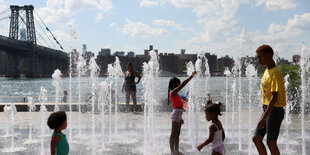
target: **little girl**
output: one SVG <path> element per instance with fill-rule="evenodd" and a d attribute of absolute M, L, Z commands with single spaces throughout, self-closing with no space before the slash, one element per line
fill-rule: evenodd
<path fill-rule="evenodd" d="M 66 138 L 66 134 L 65 136 L 61 131 L 67 128 L 67 117 L 65 112 L 63 111 L 59 111 L 51 114 L 48 119 L 47 124 L 48 125 L 50 129 L 54 129 L 54 132 L 52 136 L 51 143 L 51 155 L 68 155 L 69 151 L 69 145 Z"/>
<path fill-rule="evenodd" d="M 221 103 L 217 104 L 213 103 L 211 103 L 206 106 L 205 111 L 206 120 L 208 121 L 212 120 L 212 124 L 210 125 L 209 130 L 210 130 L 208 139 L 203 143 L 198 146 L 197 147 L 197 148 L 199 151 L 205 146 L 211 143 L 211 154 L 214 155 L 222 155 L 225 153 L 224 146 L 223 142 L 225 138 L 225 133 L 221 123 L 219 119 L 218 118 L 219 115 L 221 115 L 220 111 L 220 107 Z"/>
<path fill-rule="evenodd" d="M 180 97 L 178 93 L 193 77 L 197 72 L 195 70 L 190 77 L 189 77 L 181 84 L 180 80 L 178 78 L 174 77 L 170 79 L 168 88 L 169 96 L 170 99 L 172 103 L 173 109 L 173 111 L 171 115 L 172 125 L 172 127 L 170 139 L 170 146 L 171 154 L 174 155 L 178 155 L 183 153 L 179 152 L 179 138 L 180 134 L 181 126 L 184 122 L 182 118 L 183 110 L 183 106 L 184 102 Z"/>

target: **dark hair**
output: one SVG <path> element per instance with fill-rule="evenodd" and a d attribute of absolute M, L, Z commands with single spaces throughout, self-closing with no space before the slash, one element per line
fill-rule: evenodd
<path fill-rule="evenodd" d="M 168 91 L 168 100 L 167 104 L 169 104 L 169 94 L 172 89 L 174 89 L 174 85 L 181 83 L 181 81 L 176 77 L 172 77 L 169 82 Z"/>
<path fill-rule="evenodd" d="M 220 115 L 221 116 L 222 115 L 220 110 L 220 106 L 222 105 L 219 101 L 219 104 L 213 103 L 208 104 L 205 109 L 204 111 L 207 112 L 211 113 L 215 113 L 216 115 Z"/>
<path fill-rule="evenodd" d="M 264 52 L 262 53 L 266 54 L 268 53 L 272 54 L 273 57 L 274 53 L 274 52 L 272 48 L 268 45 L 264 45 L 266 44 L 262 45 L 261 46 L 257 48 L 256 53 Z"/>
<path fill-rule="evenodd" d="M 51 114 L 50 115 L 48 119 L 47 124 L 48 125 L 50 129 L 56 129 L 62 126 L 62 125 L 67 119 L 66 113 L 63 111 L 57 111 L 59 112 L 55 112 Z"/>
<path fill-rule="evenodd" d="M 127 66 L 131 66 L 132 68 L 132 63 L 128 63 Z"/>

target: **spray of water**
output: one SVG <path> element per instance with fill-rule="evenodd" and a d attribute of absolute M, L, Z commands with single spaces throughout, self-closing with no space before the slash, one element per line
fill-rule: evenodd
<path fill-rule="evenodd" d="M 225 113 L 225 127 L 227 127 L 228 120 L 228 116 L 227 113 L 229 108 L 228 105 L 228 89 L 229 91 L 228 87 L 229 88 L 228 78 L 231 74 L 231 73 L 228 67 L 226 67 L 224 72 L 225 78 L 226 76 L 225 88 L 226 92 L 225 90 L 225 106 L 226 104 Z"/>
<path fill-rule="evenodd" d="M 14 104 L 9 104 L 11 105 L 5 105 L 4 108 L 4 113 L 7 120 L 10 124 L 11 136 L 11 144 L 10 148 L 6 148 L 2 150 L 2 152 L 7 153 L 21 151 L 27 150 L 25 148 L 17 146 L 15 146 L 15 130 L 14 132 L 15 126 L 14 128 L 15 122 L 15 118 L 17 115 L 17 113 L 16 108 Z"/>
<path fill-rule="evenodd" d="M 28 100 L 27 106 L 28 104 L 28 110 L 29 120 L 32 120 L 30 121 L 29 122 L 29 133 L 28 140 L 24 143 L 29 143 L 27 144 L 31 143 L 36 142 L 32 140 L 33 136 L 32 135 L 32 124 L 33 126 L 32 121 L 33 123 L 32 119 L 33 120 L 32 116 L 32 112 L 35 111 L 36 107 L 35 109 L 35 104 L 33 102 L 33 98 L 31 97 L 27 97 L 27 102 Z"/>
<path fill-rule="evenodd" d="M 92 154 L 94 155 L 95 153 L 96 144 L 95 141 L 95 109 L 98 109 L 97 103 L 96 105 L 96 100 L 97 80 L 99 73 L 99 66 L 98 66 L 94 57 L 93 56 L 90 60 L 90 73 L 92 84 L 91 86 L 92 90 L 91 104 L 92 106 L 92 139 Z"/>
<path fill-rule="evenodd" d="M 108 67 L 108 73 L 109 77 L 114 83 L 114 88 L 112 88 L 115 92 L 115 101 L 114 105 L 115 109 L 115 119 L 114 117 L 115 123 L 115 129 L 114 133 L 117 134 L 118 128 L 118 121 L 117 123 L 118 115 L 118 97 L 119 85 L 120 79 L 123 79 L 123 72 L 121 68 L 120 62 L 118 57 L 115 57 L 115 62 L 113 64 L 109 64 Z"/>
<path fill-rule="evenodd" d="M 154 106 L 158 104 L 159 103 L 158 98 L 158 87 L 156 87 L 160 71 L 159 70 L 158 54 L 154 51 L 150 51 L 150 57 L 151 57 L 148 63 L 143 63 L 143 75 L 142 79 L 143 91 L 143 96 L 145 101 L 144 112 L 144 148 L 143 150 L 144 154 L 151 154 L 152 146 L 152 142 L 154 126 Z"/>
<path fill-rule="evenodd" d="M 79 104 L 78 109 L 78 128 L 79 136 L 81 136 L 81 96 L 83 89 L 81 87 L 81 77 L 84 77 L 86 75 L 87 65 L 86 67 L 86 62 L 83 57 L 82 55 L 79 55 L 77 64 L 78 76 L 78 106 Z"/>
<path fill-rule="evenodd" d="M 205 54 L 201 49 L 197 54 L 197 59 L 195 63 L 195 67 L 191 61 L 187 65 L 187 75 L 189 76 L 191 75 L 193 71 L 197 71 L 197 74 L 191 81 L 188 85 L 187 89 L 189 93 L 188 106 L 188 123 L 189 142 L 191 145 L 191 152 L 195 152 L 197 150 L 196 148 L 199 134 L 198 117 L 200 111 L 205 105 L 206 101 L 206 97 L 209 91 L 208 88 L 208 80 L 210 77 L 210 71 L 208 63 L 208 59 L 206 58 Z"/>
<path fill-rule="evenodd" d="M 306 136 L 305 133 L 305 107 L 307 88 L 307 81 L 309 80 L 307 76 L 308 72 L 310 67 L 309 56 L 306 52 L 306 48 L 304 44 L 304 43 L 302 44 L 300 61 L 301 75 L 301 106 L 300 104 L 301 112 L 301 129 L 302 147 L 302 155 L 306 155 L 305 136 Z"/>
<path fill-rule="evenodd" d="M 41 145 L 40 154 L 43 155 L 45 154 L 44 143 L 45 128 L 46 124 L 45 114 L 47 111 L 45 104 L 46 103 L 48 98 L 47 94 L 47 90 L 43 87 L 41 87 L 40 90 L 39 98 L 39 102 L 41 103 L 40 109 L 41 117 L 41 137 L 40 135 L 41 141 Z"/>
<path fill-rule="evenodd" d="M 59 111 L 59 95 L 61 88 L 60 83 L 61 85 L 61 75 L 62 75 L 60 70 L 58 69 L 56 69 L 52 75 L 53 80 L 52 84 L 55 88 L 55 107 L 54 111 Z"/>
<path fill-rule="evenodd" d="M 237 76 L 238 78 L 241 74 L 241 63 L 239 59 L 234 59 L 234 68 L 233 66 L 232 71 L 234 78 L 233 83 L 231 87 L 232 87 L 232 107 L 231 109 L 232 113 L 232 117 L 231 126 L 232 124 L 231 130 L 232 128 L 231 135 L 231 143 L 235 142 L 234 141 L 234 132 L 235 116 L 235 100 L 236 96 L 237 82 Z M 238 127 L 238 132 L 240 132 L 240 122 L 239 120 Z M 238 140 L 238 145 L 240 149 L 241 141 Z M 240 114 L 239 117 L 240 118 L 241 118 Z M 238 110 L 240 110 L 239 107 Z M 239 105 L 241 106 L 240 103 Z"/>
<path fill-rule="evenodd" d="M 256 78 L 257 74 L 257 72 L 255 68 L 252 64 L 248 64 L 246 68 L 246 75 L 249 81 L 249 95 L 248 100 L 249 98 L 248 107 L 248 137 L 251 137 L 252 131 L 251 132 L 252 126 L 251 127 L 252 112 L 252 104 L 253 104 L 252 100 L 252 96 L 253 90 L 252 91 L 253 85 L 253 78 Z M 248 154 L 250 155 L 252 154 L 252 150 L 251 148 L 252 142 L 250 138 L 248 138 Z"/>
<path fill-rule="evenodd" d="M 101 150 L 104 151 L 105 149 L 105 124 L 104 120 L 105 116 L 105 107 L 109 106 L 110 104 L 110 96 L 112 95 L 110 91 L 110 84 L 108 82 L 104 81 L 100 83 L 99 98 L 99 103 L 101 111 Z"/>

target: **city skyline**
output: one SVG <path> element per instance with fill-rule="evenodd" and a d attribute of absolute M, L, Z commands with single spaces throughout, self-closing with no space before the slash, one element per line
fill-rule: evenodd
<path fill-rule="evenodd" d="M 151 44 L 163 53 L 179 53 L 181 49 L 186 49 L 187 53 L 193 53 L 199 50 L 218 55 L 220 57 L 227 55 L 238 57 L 247 55 L 254 56 L 256 47 L 264 43 L 269 44 L 279 53 L 280 57 L 290 60 L 294 54 L 299 54 L 303 40 L 308 48 L 310 44 L 310 2 L 305 0 L 297 1 L 290 0 L 278 1 L 263 0 L 255 1 L 246 0 L 238 1 L 217 1 L 189 0 L 185 1 L 181 0 L 134 0 L 130 1 L 90 0 L 59 0 L 37 1 L 0 0 L 0 11 L 7 9 L 11 4 L 24 5 L 33 4 L 36 11 L 63 46 L 67 52 L 74 48 L 81 51 L 83 44 L 87 44 L 87 49 L 93 52 L 97 55 L 100 48 L 109 48 L 113 51 L 133 51 L 137 54 L 143 54 L 143 50 Z M 0 29 L 1 35 L 7 32 L 7 26 L 1 24 Z"/>

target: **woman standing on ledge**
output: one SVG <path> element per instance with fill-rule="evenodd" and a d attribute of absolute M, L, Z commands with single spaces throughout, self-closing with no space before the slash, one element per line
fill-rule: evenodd
<path fill-rule="evenodd" d="M 132 65 L 130 62 L 127 66 L 127 71 L 125 73 L 125 83 L 124 81 L 122 92 L 125 88 L 126 96 L 126 112 L 129 112 L 129 107 L 130 95 L 132 96 L 133 104 L 133 111 L 136 112 L 137 112 L 136 104 L 137 106 L 136 97 L 136 84 L 138 84 L 140 82 L 141 78 L 141 76 L 136 72 L 132 69 Z M 139 78 L 137 82 L 135 82 L 135 77 Z"/>

